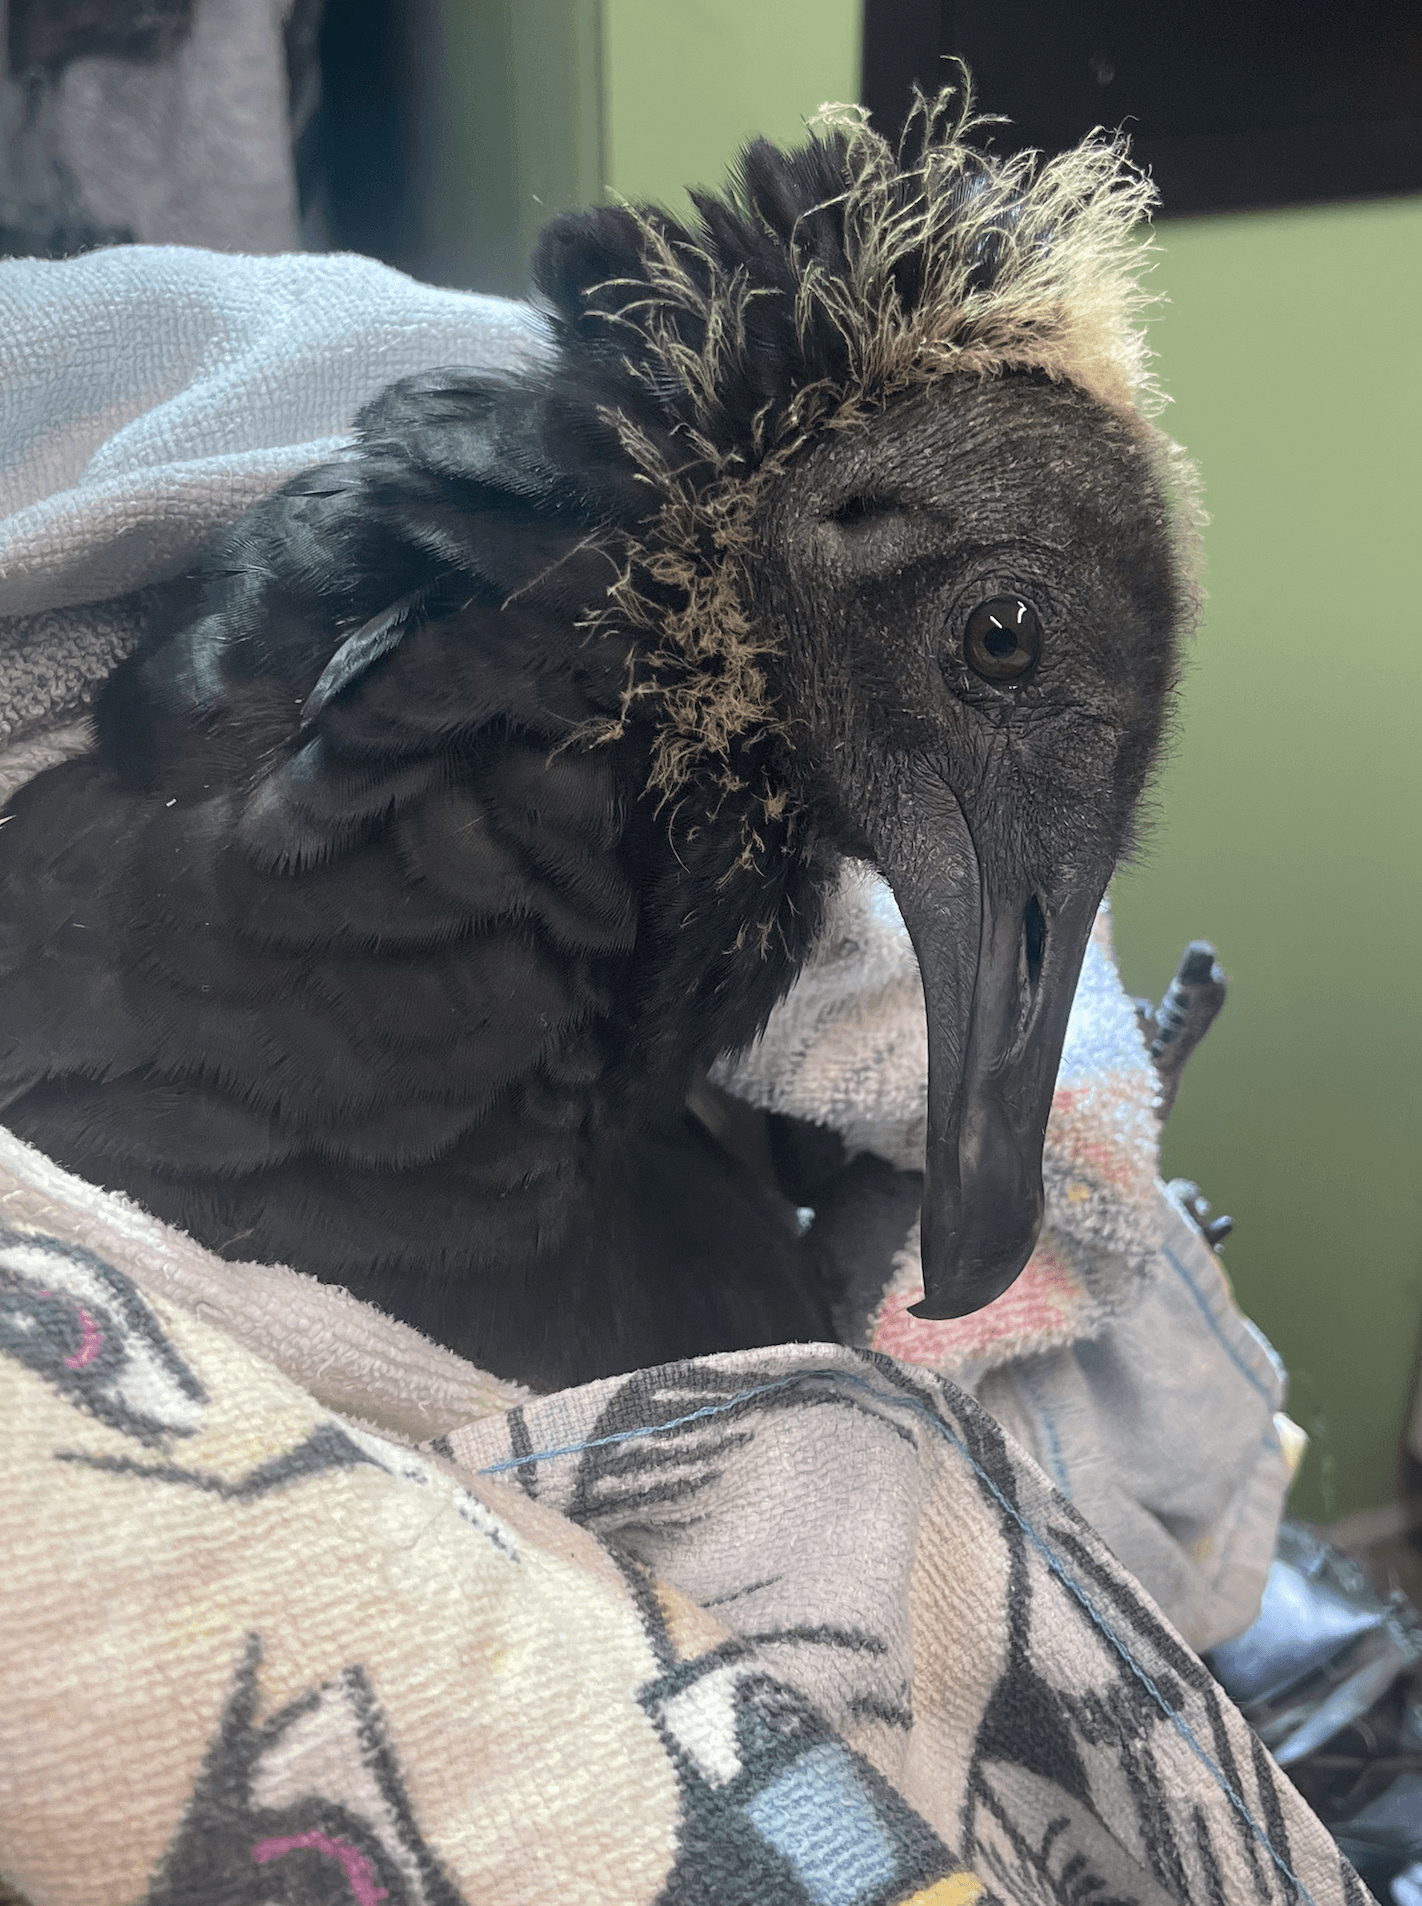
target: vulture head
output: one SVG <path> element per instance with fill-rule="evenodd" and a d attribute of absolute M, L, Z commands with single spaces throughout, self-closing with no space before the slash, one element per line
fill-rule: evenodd
<path fill-rule="evenodd" d="M 947 95 L 920 110 L 897 154 L 855 114 L 830 114 L 806 148 L 790 156 L 757 141 L 725 196 L 695 195 L 695 230 L 650 211 L 619 209 L 565 217 L 545 231 L 534 274 L 588 391 L 656 505 L 618 552 L 621 572 L 589 626 L 638 630 L 620 721 L 654 715 L 650 790 L 672 806 L 709 782 L 750 801 L 743 850 L 752 860 L 814 838 L 870 859 L 888 880 L 914 943 L 928 1007 L 930 1074 L 920 1316 L 958 1317 L 996 1298 L 1026 1265 L 1042 1222 L 1042 1140 L 1086 939 L 1157 751 L 1191 602 L 1189 468 L 1149 419 L 1158 406 L 1139 322 L 1140 232 L 1151 190 L 1114 146 L 1090 143 L 1034 171 L 1031 155 L 999 164 L 977 153 Z"/>
<path fill-rule="evenodd" d="M 686 1120 L 687 1094 L 719 1054 L 747 1046 L 796 976 L 844 857 L 868 858 L 891 884 L 922 966 L 931 1047 L 921 1315 L 960 1315 L 998 1296 L 1026 1263 L 1042 1218 L 1041 1148 L 1085 940 L 1158 746 L 1191 602 L 1189 483 L 1150 415 L 1137 229 L 1151 190 L 1115 147 L 1092 142 L 1046 163 L 983 157 L 948 99 L 926 106 L 896 153 L 855 112 L 831 115 L 796 153 L 754 143 L 724 194 L 696 196 L 693 221 L 621 206 L 560 217 L 543 233 L 533 271 L 551 348 L 533 370 L 432 372 L 395 385 L 362 413 L 352 449 L 248 512 L 159 607 L 145 642 L 104 688 L 96 753 L 41 774 L 13 803 L 0 878 L 10 933 L 0 958 L 0 1113 L 23 1137 L 237 1258 L 280 1260 L 348 1285 L 496 1370 L 554 1384 L 685 1355 L 829 1333 L 828 1297 L 747 1175 Z"/>

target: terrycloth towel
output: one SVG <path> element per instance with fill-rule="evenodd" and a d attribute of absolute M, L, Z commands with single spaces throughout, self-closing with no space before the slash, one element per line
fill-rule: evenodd
<path fill-rule="evenodd" d="M 1158 1180 L 1157 1080 L 1114 963 L 1105 908 L 1089 945 L 1068 1026 L 1044 1151 L 1046 1218 L 1042 1239 L 1019 1280 L 995 1302 L 970 1317 L 932 1323 L 908 1314 L 923 1292 L 916 1224 L 885 1283 L 872 1263 L 847 1309 L 846 1339 L 953 1377 L 1010 1429 L 1199 1648 L 1242 1631 L 1255 1618 L 1291 1473 L 1274 1419 L 1284 1403 L 1284 1375 L 1269 1345 L 1235 1307 L 1217 1258 Z M 755 1047 L 719 1062 L 716 1083 L 768 1109 L 816 1120 L 839 1130 L 852 1152 L 868 1151 L 905 1170 L 921 1170 L 926 1127 L 927 1041 L 922 988 L 912 947 L 888 887 L 867 868 L 851 868 L 835 897 L 817 953 Z"/>
<path fill-rule="evenodd" d="M 6 1137 L 0 1138 L 0 1219 L 14 1235 L 0 1266 L 0 1376 L 10 1387 L 5 1650 L 0 1651 L 0 1871 L 35 1901 L 516 1900 L 540 1898 L 960 1903 L 979 1896 L 966 1861 L 1007 1900 L 1364 1898 L 1185 1648 L 1019 1446 L 927 1363 L 968 1380 L 1202 1645 L 1247 1623 L 1265 1574 L 1286 1471 L 1272 1429 L 1280 1373 L 1231 1302 L 1215 1258 L 1155 1183 L 1149 1077 L 1103 930 L 1085 971 L 1051 1130 L 1049 1232 L 1016 1294 L 957 1326 L 909 1320 L 914 1248 L 864 1307 L 861 1333 L 901 1361 L 842 1346 L 798 1346 L 654 1372 L 535 1400 L 295 1270 L 227 1264 Z M 395 375 L 447 361 L 514 365 L 545 348 L 535 313 L 419 286 L 359 259 L 238 259 L 129 248 L 60 265 L 0 266 L 0 442 L 13 447 L 0 490 L 0 785 L 86 744 L 84 702 L 141 627 L 141 586 L 178 570 L 201 536 L 298 468 L 339 451 L 354 408 Z M 854 1145 L 911 1166 L 924 1089 L 918 980 L 886 891 L 851 874 L 824 954 L 729 1081 L 764 1104 L 778 1040 L 788 1108 L 841 1125 Z M 881 998 L 847 943 L 856 910 L 878 921 Z"/>
<path fill-rule="evenodd" d="M 1114 964 L 1107 910 L 1102 910 L 1088 948 L 1067 1031 L 1044 1154 L 1046 1219 L 1042 1241 L 1023 1276 L 1005 1296 L 969 1318 L 926 1323 L 907 1314 L 924 1293 L 915 1229 L 887 1287 L 860 1291 L 856 1336 L 874 1347 L 961 1376 L 1018 1355 L 1098 1333 L 1108 1318 L 1132 1304 L 1157 1261 L 1162 1218 L 1156 1195 L 1158 1154 L 1157 1081 Z M 843 1136 L 851 1155 L 868 1150 L 903 1170 L 922 1171 L 927 1117 L 927 1030 L 921 982 L 911 943 L 887 884 L 865 866 L 850 866 L 834 898 L 819 945 L 792 992 L 755 1046 L 720 1061 L 711 1076 L 723 1088 L 769 1110 L 829 1125 Z"/>
<path fill-rule="evenodd" d="M 705 1359 L 510 1405 L 402 1327 L 367 1313 L 361 1401 L 366 1418 L 410 1427 L 408 1385 L 437 1387 L 446 1428 L 416 1448 L 335 1412 L 322 1391 L 349 1381 L 328 1354 L 358 1307 L 317 1285 L 290 1332 L 258 1301 L 245 1342 L 203 1313 L 202 1276 L 216 1279 L 225 1322 L 242 1310 L 241 1267 L 196 1263 L 192 1246 L 9 1141 L 0 1148 L 0 1373 L 7 1430 L 0 1517 L 9 1539 L 0 1588 L 0 1875 L 34 1906 L 262 1906 L 266 1902 L 481 1906 L 568 1899 L 618 1906 L 903 1906 L 1244 1900 L 1362 1906 L 1368 1896 L 1217 1686 L 1099 1539 L 985 1411 L 941 1377 L 847 1346 L 805 1345 Z"/>
<path fill-rule="evenodd" d="M 176 247 L 121 247 L 62 262 L 17 259 L 0 265 L 0 610 L 7 619 L 117 597 L 179 571 L 203 538 L 299 471 L 341 452 L 358 407 L 399 377 L 447 362 L 514 368 L 547 349 L 543 324 L 526 305 L 424 286 L 369 260 L 349 256 L 236 258 Z"/>

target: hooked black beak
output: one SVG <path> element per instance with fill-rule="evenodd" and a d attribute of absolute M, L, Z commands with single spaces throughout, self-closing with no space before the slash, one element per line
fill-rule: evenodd
<path fill-rule="evenodd" d="M 1022 1271 L 1036 1243 L 1043 1216 L 1042 1151 L 1070 1010 L 1100 894 L 1052 895 L 983 862 L 957 799 L 941 783 L 907 838 L 890 843 L 881 860 L 917 953 L 927 1009 L 929 1061 L 928 1124 L 921 1235 L 925 1295 L 912 1314 L 930 1320 L 967 1315 L 998 1297 Z"/>

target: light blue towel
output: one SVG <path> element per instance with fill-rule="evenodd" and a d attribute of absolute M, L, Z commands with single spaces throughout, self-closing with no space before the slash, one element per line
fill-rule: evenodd
<path fill-rule="evenodd" d="M 69 261 L 16 260 L 0 263 L 0 615 L 12 617 L 115 597 L 178 571 L 204 537 L 302 469 L 340 452 L 359 407 L 399 377 L 444 364 L 515 367 L 535 359 L 547 345 L 541 320 L 524 304 L 426 286 L 370 260 L 347 255 L 239 257 L 178 247 L 134 246 L 100 251 Z"/>

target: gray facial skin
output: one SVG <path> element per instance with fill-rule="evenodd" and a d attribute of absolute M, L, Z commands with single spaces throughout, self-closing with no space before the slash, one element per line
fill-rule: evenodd
<path fill-rule="evenodd" d="M 927 1002 L 930 1066 L 923 1246 L 925 1318 L 964 1315 L 1002 1293 L 1026 1264 L 1042 1222 L 1041 1149 L 1070 1006 L 1095 912 L 1117 860 L 1130 841 L 1134 810 L 1157 746 L 1176 669 L 1176 632 L 1183 615 L 1166 508 L 1138 429 L 1070 387 L 1027 377 L 950 381 L 826 442 L 788 476 L 765 520 L 767 608 L 778 622 L 792 735 L 822 767 L 825 794 L 891 884 L 918 954 Z M 975 607 L 999 597 L 1027 603 L 1041 624 L 1041 656 L 1016 680 L 988 680 L 970 664 L 964 627 Z"/>

